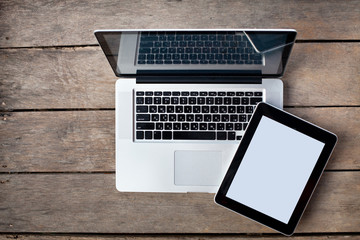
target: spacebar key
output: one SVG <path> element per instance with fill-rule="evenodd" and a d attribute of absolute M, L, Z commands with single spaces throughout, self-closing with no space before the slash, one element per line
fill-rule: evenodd
<path fill-rule="evenodd" d="M 215 140 L 215 132 L 201 131 L 174 131 L 173 134 L 173 139 L 176 140 Z"/>

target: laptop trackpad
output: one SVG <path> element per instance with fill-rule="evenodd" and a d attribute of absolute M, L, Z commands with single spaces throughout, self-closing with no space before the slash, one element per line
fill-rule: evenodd
<path fill-rule="evenodd" d="M 222 173 L 222 156 L 221 151 L 175 151 L 175 185 L 181 185 L 218 186 L 221 180 L 220 178 Z"/>

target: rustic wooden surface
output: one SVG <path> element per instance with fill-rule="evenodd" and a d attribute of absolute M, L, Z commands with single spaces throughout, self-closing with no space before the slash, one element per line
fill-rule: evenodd
<path fill-rule="evenodd" d="M 116 80 L 92 33 L 94 29 L 126 28 L 295 28 L 298 32 L 298 39 L 283 79 L 285 88 L 284 101 L 287 110 L 336 133 L 340 140 L 293 238 L 299 240 L 310 239 L 360 239 L 360 27 L 360 1 L 347 1 L 223 1 L 219 0 L 179 1 L 174 0 L 136 1 L 131 0 L 113 1 L 38 1 L 2 0 L 0 4 L 0 239 L 31 239 L 72 240 L 115 239 L 165 239 L 280 239 L 280 235 L 269 229 L 228 211 L 213 204 L 213 194 L 194 194 L 119 193 L 115 190 L 114 157 L 114 85 Z"/>

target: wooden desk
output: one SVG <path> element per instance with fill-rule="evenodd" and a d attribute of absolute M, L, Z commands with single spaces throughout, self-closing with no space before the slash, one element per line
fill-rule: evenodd
<path fill-rule="evenodd" d="M 15 0 L 0 2 L 0 201 L 0 239 L 16 238 L 27 239 L 103 239 L 114 238 L 225 239 L 276 239 L 283 236 L 269 229 L 215 205 L 212 194 L 193 193 L 189 194 L 121 193 L 115 190 L 114 157 L 114 85 L 116 79 L 92 33 L 96 29 L 129 28 L 293 28 L 298 29 L 298 38 L 285 75 L 283 79 L 285 88 L 285 109 L 338 134 L 339 142 L 322 178 L 297 228 L 294 239 L 335 239 L 339 238 L 360 239 L 360 33 L 360 2 L 355 0 L 349 1 L 266 1 L 189 1 L 131 1 L 27 1 Z"/>

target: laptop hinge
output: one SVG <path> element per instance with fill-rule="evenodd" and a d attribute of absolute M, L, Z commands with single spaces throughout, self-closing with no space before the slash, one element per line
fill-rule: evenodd
<path fill-rule="evenodd" d="M 171 76 L 162 75 L 158 76 L 136 76 L 136 83 L 157 84 L 200 84 L 198 83 L 205 84 L 232 84 L 236 83 L 247 84 L 262 84 L 262 78 L 259 76 L 190 76 L 192 75 L 184 76 Z"/>

